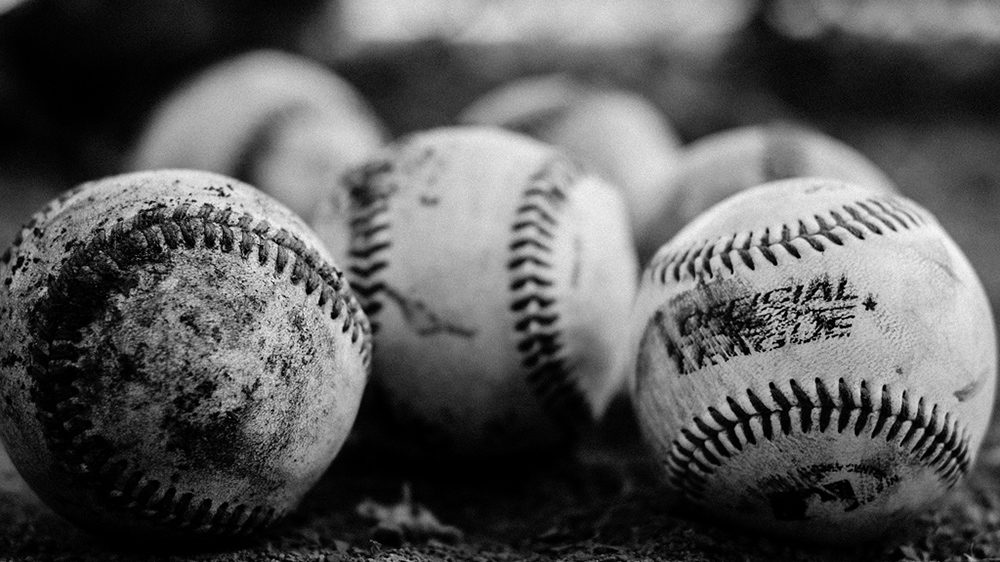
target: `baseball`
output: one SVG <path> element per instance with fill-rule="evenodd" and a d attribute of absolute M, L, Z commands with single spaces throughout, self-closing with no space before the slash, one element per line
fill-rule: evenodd
<path fill-rule="evenodd" d="M 251 535 L 286 515 L 323 473 L 345 440 L 358 409 L 370 362 L 370 327 L 342 276 L 311 231 L 287 209 L 251 187 L 217 174 L 186 171 L 159 171 L 118 176 L 83 185 L 65 194 L 35 215 L 0 261 L 0 350 L 0 433 L 15 466 L 40 497 L 57 512 L 86 529 L 125 540 Z"/>
<path fill-rule="evenodd" d="M 248 53 L 213 65 L 169 93 L 152 113 L 129 158 L 127 169 L 187 168 L 212 171 L 232 176 L 258 187 L 309 220 L 317 202 L 327 195 L 341 173 L 362 161 L 382 144 L 383 127 L 367 104 L 351 86 L 325 68 L 307 59 L 276 51 L 261 50 Z"/>
<path fill-rule="evenodd" d="M 822 541 L 871 539 L 903 523 L 939 498 L 971 469 L 989 421 L 996 379 L 996 348 L 993 319 L 984 290 L 966 258 L 929 212 L 903 197 L 834 180 L 809 178 L 779 181 L 745 191 L 706 211 L 659 251 L 643 274 L 633 317 L 633 398 L 642 432 L 662 466 L 667 482 L 682 498 L 719 519 L 778 534 Z"/>
<path fill-rule="evenodd" d="M 639 94 L 621 89 L 588 85 L 565 75 L 557 74 L 516 81 L 488 94 L 466 109 L 458 120 L 465 123 L 499 126 L 526 134 L 564 149 L 568 154 L 621 190 L 625 199 L 635 233 L 647 230 L 669 194 L 663 190 L 680 157 L 680 139 L 660 109 Z"/>
<path fill-rule="evenodd" d="M 499 456 L 558 443 L 602 412 L 625 375 L 623 333 L 637 282 L 637 268 L 625 210 L 618 194 L 594 177 L 581 173 L 555 149 L 526 137 L 497 129 L 454 127 L 423 132 L 401 140 L 346 179 L 350 203 L 315 226 L 332 248 L 339 239 L 350 239 L 350 247 L 335 251 L 347 255 L 345 270 L 372 322 L 376 349 L 372 376 L 398 423 L 428 450 L 467 456 Z"/>
<path fill-rule="evenodd" d="M 661 188 L 665 194 L 665 203 L 652 211 L 654 218 L 647 222 L 644 229 L 636 229 L 640 256 L 644 262 L 686 224 L 713 205 L 740 191 L 766 182 L 799 177 L 827 177 L 858 184 L 889 193 L 898 191 L 893 182 L 869 159 L 853 148 L 818 131 L 787 124 L 772 124 L 734 129 L 707 136 L 690 145 L 681 155 L 675 174 Z"/>

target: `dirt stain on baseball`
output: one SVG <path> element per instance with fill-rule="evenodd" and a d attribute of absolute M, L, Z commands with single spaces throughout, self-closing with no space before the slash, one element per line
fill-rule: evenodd
<path fill-rule="evenodd" d="M 856 463 L 843 463 L 835 462 L 815 464 L 799 468 L 784 474 L 770 476 L 760 480 L 753 487 L 753 495 L 763 500 L 775 520 L 782 521 L 804 521 L 813 518 L 817 511 L 829 511 L 852 512 L 874 501 L 902 479 L 891 467 L 889 463 L 875 459 L 869 459 Z M 744 498 L 743 505 L 751 506 L 754 502 L 748 498 Z"/>
<path fill-rule="evenodd" d="M 476 328 L 463 325 L 453 320 L 447 320 L 441 314 L 434 311 L 423 301 L 403 295 L 400 291 L 386 284 L 381 290 L 382 294 L 395 303 L 400 310 L 406 323 L 417 335 L 424 336 L 443 334 L 451 335 L 467 339 L 475 337 L 478 332 Z"/>
<path fill-rule="evenodd" d="M 975 380 L 955 391 L 953 394 L 959 402 L 964 402 L 969 400 L 977 395 L 983 387 L 986 381 L 992 374 L 988 368 L 986 371 L 980 373 Z"/>

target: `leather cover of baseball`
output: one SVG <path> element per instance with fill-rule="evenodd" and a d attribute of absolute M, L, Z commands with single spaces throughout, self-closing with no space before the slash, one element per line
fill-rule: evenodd
<path fill-rule="evenodd" d="M 122 540 L 251 534 L 274 522 L 294 507 L 334 458 L 354 421 L 369 369 L 370 329 L 366 318 L 315 235 L 290 211 L 254 188 L 220 175 L 190 171 L 159 171 L 124 175 L 88 183 L 68 192 L 34 216 L 0 262 L 0 423 L 0 433 L 19 472 L 50 507 L 81 526 Z"/>
<path fill-rule="evenodd" d="M 870 539 L 914 516 L 944 494 L 970 470 L 990 419 L 996 379 L 996 336 L 990 306 L 978 277 L 963 254 L 928 211 L 902 197 L 829 179 L 805 178 L 770 183 L 741 193 L 706 211 L 659 251 L 643 274 L 633 318 L 634 400 L 640 425 L 671 487 L 685 499 L 724 520 L 783 535 L 826 541 Z"/>
<path fill-rule="evenodd" d="M 615 190 L 576 169 L 558 150 L 522 135 L 489 128 L 455 127 L 423 132 L 398 141 L 351 177 L 344 189 L 350 201 L 331 209 L 316 229 L 337 255 L 347 254 L 347 273 L 376 330 L 373 380 L 382 389 L 393 414 L 427 450 L 472 456 L 497 456 L 563 442 L 567 432 L 600 414 L 622 384 L 629 309 L 637 283 L 637 268 L 624 205 Z M 336 247 L 342 239 L 351 239 L 350 248 Z"/>

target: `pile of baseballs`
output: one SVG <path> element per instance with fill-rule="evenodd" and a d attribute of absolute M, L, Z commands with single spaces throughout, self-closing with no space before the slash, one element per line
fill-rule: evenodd
<path fill-rule="evenodd" d="M 154 110 L 129 159 L 130 172 L 70 189 L 32 217 L 0 261 L 0 434 L 21 475 L 52 509 L 93 532 L 153 540 L 247 536 L 281 520 L 319 479 L 360 421 L 378 429 L 354 434 L 360 446 L 377 446 L 382 454 L 452 463 L 485 458 L 530 458 L 569 446 L 596 422 L 616 395 L 630 394 L 639 426 L 671 492 L 665 499 L 750 528 L 818 541 L 877 537 L 913 519 L 969 473 L 989 421 L 996 379 L 995 329 L 985 292 L 966 258 L 929 212 L 901 195 L 888 177 L 857 151 L 817 131 L 782 123 L 723 132 L 685 148 L 657 107 L 634 93 L 585 83 L 563 75 L 526 80 L 485 96 L 462 114 L 455 125 L 409 134 L 386 144 L 386 129 L 352 87 L 315 63 L 277 52 L 253 52 L 215 65 L 181 85 Z"/>

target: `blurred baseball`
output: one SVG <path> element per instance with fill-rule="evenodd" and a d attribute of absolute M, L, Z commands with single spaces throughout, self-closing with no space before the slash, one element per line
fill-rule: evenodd
<path fill-rule="evenodd" d="M 708 210 L 663 247 L 643 274 L 633 319 L 634 401 L 642 431 L 662 465 L 668 483 L 687 500 L 719 518 L 768 532 L 823 541 L 855 541 L 878 536 L 930 506 L 969 471 L 987 427 L 993 402 L 996 373 L 996 342 L 990 307 L 981 284 L 966 258 L 929 212 L 903 197 L 829 179 L 799 179 L 776 182 L 745 191 Z"/>
<path fill-rule="evenodd" d="M 427 449 L 469 456 L 495 456 L 566 441 L 566 434 L 601 414 L 625 374 L 622 332 L 635 291 L 637 268 L 625 210 L 617 193 L 592 176 L 581 173 L 554 148 L 520 135 L 495 129 L 455 127 L 424 132 L 399 141 L 348 179 L 349 206 L 330 206 L 315 228 L 336 253 L 345 254 L 349 279 L 373 324 L 377 351 L 372 373 L 396 419 Z M 336 248 L 340 239 L 351 239 L 350 248 Z"/>
<path fill-rule="evenodd" d="M 862 154 L 842 142 L 817 131 L 787 124 L 771 124 L 734 129 L 707 136 L 695 142 L 684 151 L 674 176 L 665 184 L 660 186 L 667 198 L 666 203 L 651 211 L 655 218 L 647 222 L 648 228 L 636 231 L 640 258 L 643 263 L 686 224 L 713 205 L 740 191 L 766 182 L 799 177 L 827 177 L 854 183 L 888 193 L 894 193 L 898 190 L 883 171 Z"/>
<path fill-rule="evenodd" d="M 310 219 L 316 203 L 330 192 L 342 172 L 362 161 L 381 145 L 384 133 L 381 125 L 367 104 L 351 86 L 325 68 L 309 60 L 282 52 L 265 50 L 247 53 L 209 67 L 168 95 L 153 112 L 130 157 L 128 169 L 190 168 L 226 174 L 256 186 L 285 204 L 302 217 Z"/>
<path fill-rule="evenodd" d="M 293 508 L 329 465 L 346 437 L 357 411 L 369 367 L 370 331 L 367 319 L 313 233 L 290 211 L 253 188 L 220 175 L 185 171 L 161 171 L 124 175 L 84 184 L 55 200 L 32 219 L 0 262 L 0 349 L 0 434 L 16 467 L 46 504 L 86 529 L 126 539 L 224 536 L 254 533 L 277 520 Z"/>
<path fill-rule="evenodd" d="M 495 125 L 523 133 L 560 147 L 590 170 L 621 189 L 626 201 L 635 232 L 643 232 L 656 217 L 655 212 L 663 205 L 668 194 L 663 188 L 679 157 L 680 143 L 678 136 L 659 108 L 638 94 L 620 89 L 588 85 L 564 75 L 548 75 L 514 82 L 487 95 L 466 109 L 459 118 L 461 123 Z"/>

